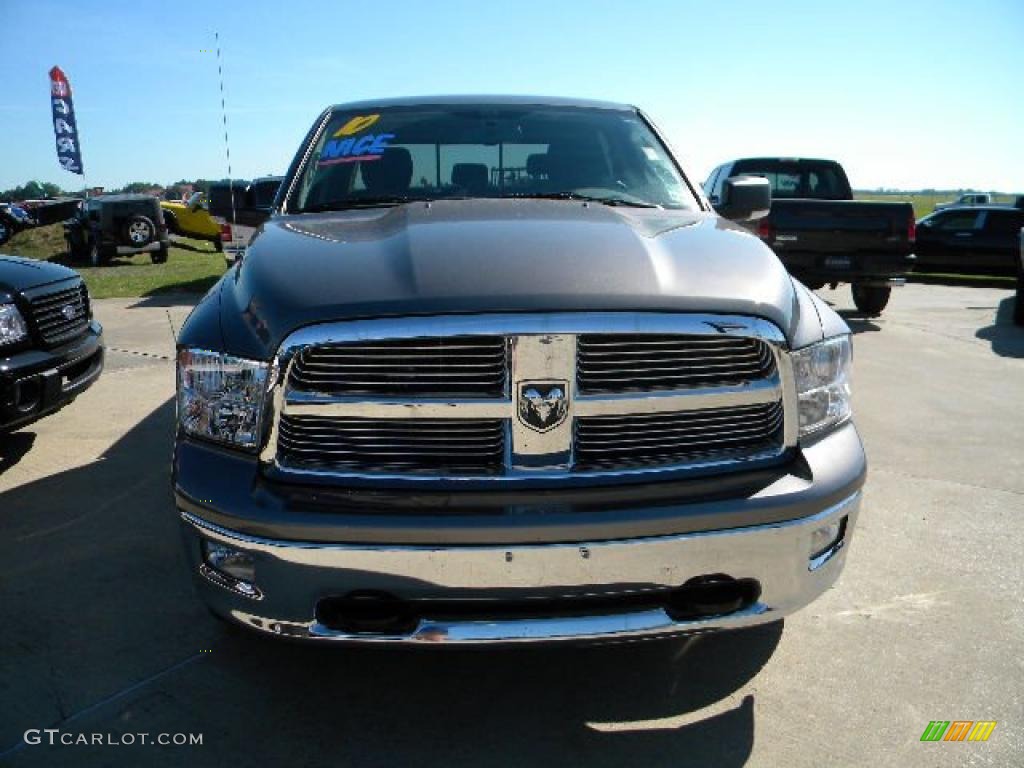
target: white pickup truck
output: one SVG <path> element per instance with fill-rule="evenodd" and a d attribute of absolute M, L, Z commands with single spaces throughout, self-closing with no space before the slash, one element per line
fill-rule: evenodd
<path fill-rule="evenodd" d="M 962 206 L 978 206 L 989 205 L 993 203 L 993 196 L 988 193 L 968 193 L 960 196 L 954 201 L 935 204 L 935 210 L 942 210 L 948 208 Z"/>

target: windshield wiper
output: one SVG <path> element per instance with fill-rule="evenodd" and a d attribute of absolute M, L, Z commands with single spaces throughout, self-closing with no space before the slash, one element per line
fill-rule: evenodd
<path fill-rule="evenodd" d="M 611 206 L 623 206 L 643 208 L 661 208 L 662 206 L 653 203 L 612 196 L 605 197 L 571 192 L 551 192 L 549 193 L 513 193 L 505 196 L 515 198 L 545 199 L 558 200 L 577 200 L 598 203 Z"/>
<path fill-rule="evenodd" d="M 296 213 L 308 213 L 328 211 L 336 211 L 365 208 L 386 207 L 395 206 L 411 202 L 423 201 L 428 199 L 408 196 L 375 196 L 331 201 L 309 205 L 299 209 Z"/>

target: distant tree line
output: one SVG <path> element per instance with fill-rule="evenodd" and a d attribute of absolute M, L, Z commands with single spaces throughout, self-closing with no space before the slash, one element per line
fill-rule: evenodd
<path fill-rule="evenodd" d="M 133 181 L 120 188 L 104 188 L 104 194 L 118 193 L 153 194 L 169 200 L 176 200 L 189 193 L 197 191 L 208 192 L 211 184 L 217 181 L 224 181 L 228 179 L 198 179 L 190 181 L 183 179 L 168 185 L 151 182 Z M 0 192 L 0 202 L 9 202 L 25 200 L 54 198 L 68 196 L 84 196 L 86 189 L 66 190 L 53 183 L 33 180 L 21 185 Z"/>

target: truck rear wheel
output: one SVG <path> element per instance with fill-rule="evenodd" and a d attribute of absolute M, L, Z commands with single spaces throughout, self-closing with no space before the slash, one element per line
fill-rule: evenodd
<path fill-rule="evenodd" d="M 158 251 L 151 252 L 151 257 L 152 263 L 157 264 L 166 263 L 168 259 L 168 246 L 161 246 Z"/>
<path fill-rule="evenodd" d="M 854 283 L 852 287 L 852 296 L 855 306 L 864 314 L 870 317 L 879 316 L 889 302 L 892 286 L 867 285 Z"/>

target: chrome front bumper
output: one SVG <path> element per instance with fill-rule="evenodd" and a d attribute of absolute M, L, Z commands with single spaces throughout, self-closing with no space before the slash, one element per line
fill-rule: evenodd
<path fill-rule="evenodd" d="M 806 605 L 830 587 L 840 574 L 862 500 L 859 491 L 815 515 L 785 522 L 725 530 L 638 539 L 557 544 L 459 547 L 334 545 L 266 540 L 216 527 L 185 511 L 181 515 L 186 547 L 201 595 L 216 613 L 251 628 L 274 635 L 296 639 L 368 643 L 425 643 L 466 644 L 499 642 L 612 640 L 737 628 L 775 621 Z M 695 619 L 675 620 L 663 609 L 535 618 L 422 618 L 414 629 L 404 634 L 345 633 L 323 625 L 315 617 L 318 600 L 359 590 L 383 591 L 417 603 L 421 617 L 430 616 L 430 601 L 461 599 L 483 601 L 504 597 L 614 596 L 671 589 L 709 573 L 756 579 L 761 585 L 760 599 L 740 611 Z M 203 538 L 248 553 L 255 561 L 254 592 L 242 590 L 204 564 L 200 548 Z M 842 537 L 827 551 L 812 559 L 812 532 L 846 517 Z"/>

